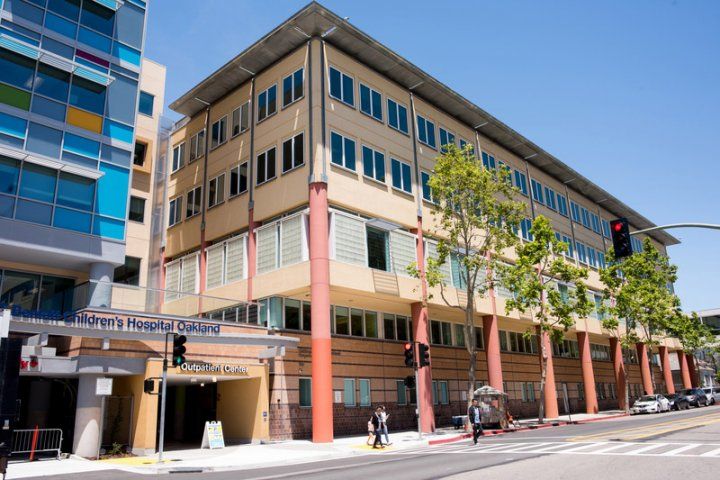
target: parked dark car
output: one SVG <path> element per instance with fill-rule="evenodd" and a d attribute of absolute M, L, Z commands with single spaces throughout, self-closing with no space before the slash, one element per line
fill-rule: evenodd
<path fill-rule="evenodd" d="M 698 388 L 692 388 L 690 389 L 685 389 L 679 392 L 678 391 L 678 395 L 684 396 L 687 400 L 690 406 L 700 407 L 701 406 L 707 406 L 709 403 L 707 397 L 705 393 L 702 389 Z"/>
<path fill-rule="evenodd" d="M 671 410 L 683 410 L 688 409 L 690 405 L 687 397 L 679 393 L 675 393 L 677 394 L 668 395 L 667 398 L 669 401 Z"/>

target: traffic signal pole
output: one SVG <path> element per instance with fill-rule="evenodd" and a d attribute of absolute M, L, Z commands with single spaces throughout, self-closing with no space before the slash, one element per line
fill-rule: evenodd
<path fill-rule="evenodd" d="M 161 406 L 159 430 L 158 463 L 162 463 L 163 459 L 164 441 L 165 420 L 166 406 L 167 378 L 168 363 L 167 359 L 168 347 L 168 338 L 170 335 L 174 336 L 177 334 L 173 332 L 167 332 L 165 336 L 165 340 L 163 360 L 163 364 L 161 386 Z"/>
<path fill-rule="evenodd" d="M 418 414 L 418 439 L 422 441 L 422 409 L 420 403 L 420 394 L 419 396 L 420 383 L 418 363 L 419 357 L 415 356 L 416 361 L 415 361 L 413 366 L 414 370 L 415 381 L 416 389 L 416 406 Z M 420 344 L 417 342 L 413 342 L 413 350 L 415 346 Z"/>

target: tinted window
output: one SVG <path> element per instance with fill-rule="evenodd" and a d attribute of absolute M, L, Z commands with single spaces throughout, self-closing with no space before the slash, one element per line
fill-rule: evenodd
<path fill-rule="evenodd" d="M 41 94 L 63 102 L 67 101 L 70 74 L 49 66 L 40 63 L 38 66 L 38 72 L 35 81 L 35 91 Z"/>
<path fill-rule="evenodd" d="M 126 2 L 116 13 L 116 38 L 122 42 L 130 45 L 136 48 L 141 49 L 144 24 L 144 14 L 142 10 Z"/>
<path fill-rule="evenodd" d="M 135 106 L 137 91 L 137 82 L 117 74 L 116 79 L 108 86 L 107 115 L 111 118 L 130 124 L 134 123 L 135 113 Z"/>
<path fill-rule="evenodd" d="M 32 104 L 32 112 L 61 122 L 65 122 L 65 115 L 66 109 L 65 105 L 49 100 L 39 96 L 34 96 Z"/>
<path fill-rule="evenodd" d="M 59 157 L 60 153 L 60 146 L 62 138 L 62 131 L 34 123 L 30 123 L 26 148 L 28 151 L 55 158 Z"/>
<path fill-rule="evenodd" d="M 107 8 L 103 7 L 92 1 L 85 1 L 83 3 L 80 21 L 81 24 L 109 36 L 113 35 L 114 19 L 114 12 Z"/>
<path fill-rule="evenodd" d="M 131 285 L 139 285 L 140 270 L 141 258 L 126 256 L 124 265 L 115 268 L 113 282 Z"/>
<path fill-rule="evenodd" d="M 2 277 L 2 284 L 0 292 L 0 303 L 10 306 L 16 305 L 25 309 L 33 309 L 37 308 L 37 294 L 40 281 L 40 276 L 26 273 L 4 270 Z"/>
<path fill-rule="evenodd" d="M 150 116 L 153 116 L 154 96 L 146 92 L 141 91 L 139 97 L 139 104 L 138 111 L 143 114 Z"/>
<path fill-rule="evenodd" d="M 92 211 L 95 186 L 95 182 L 91 179 L 86 178 L 70 174 L 64 172 L 60 172 L 58 184 L 57 204 L 62 205 L 81 210 Z"/>
<path fill-rule="evenodd" d="M 80 0 L 48 0 L 48 9 L 71 19 L 77 20 L 79 14 L 80 8 Z"/>
<path fill-rule="evenodd" d="M 4 157 L 0 157 L 0 193 L 12 194 L 16 193 L 19 174 L 19 161 Z"/>
<path fill-rule="evenodd" d="M 105 87 L 83 79 L 78 77 L 73 77 L 70 99 L 70 104 L 90 111 L 101 115 L 104 113 L 105 101 Z"/>
<path fill-rule="evenodd" d="M 4 49 L 0 49 L 0 72 L 2 72 L 2 81 L 15 86 L 27 89 L 31 89 L 35 66 L 35 62 L 27 58 Z"/>
<path fill-rule="evenodd" d="M 40 294 L 40 310 L 49 310 L 63 312 L 70 310 L 72 307 L 73 292 L 75 283 L 73 279 L 44 275 L 42 278 Z"/>

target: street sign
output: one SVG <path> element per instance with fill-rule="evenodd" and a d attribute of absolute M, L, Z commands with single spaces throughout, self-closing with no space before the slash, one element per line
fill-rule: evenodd
<path fill-rule="evenodd" d="M 96 396 L 108 396 L 112 395 L 112 391 L 113 379 L 111 378 L 98 378 L 96 382 Z"/>

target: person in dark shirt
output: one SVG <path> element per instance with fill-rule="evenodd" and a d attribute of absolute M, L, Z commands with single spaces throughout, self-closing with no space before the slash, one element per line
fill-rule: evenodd
<path fill-rule="evenodd" d="M 481 412 L 477 399 L 473 399 L 471 405 L 468 409 L 468 422 L 472 425 L 473 431 L 473 438 L 474 444 L 477 444 L 479 436 L 483 435 L 483 431 L 481 419 Z"/>

